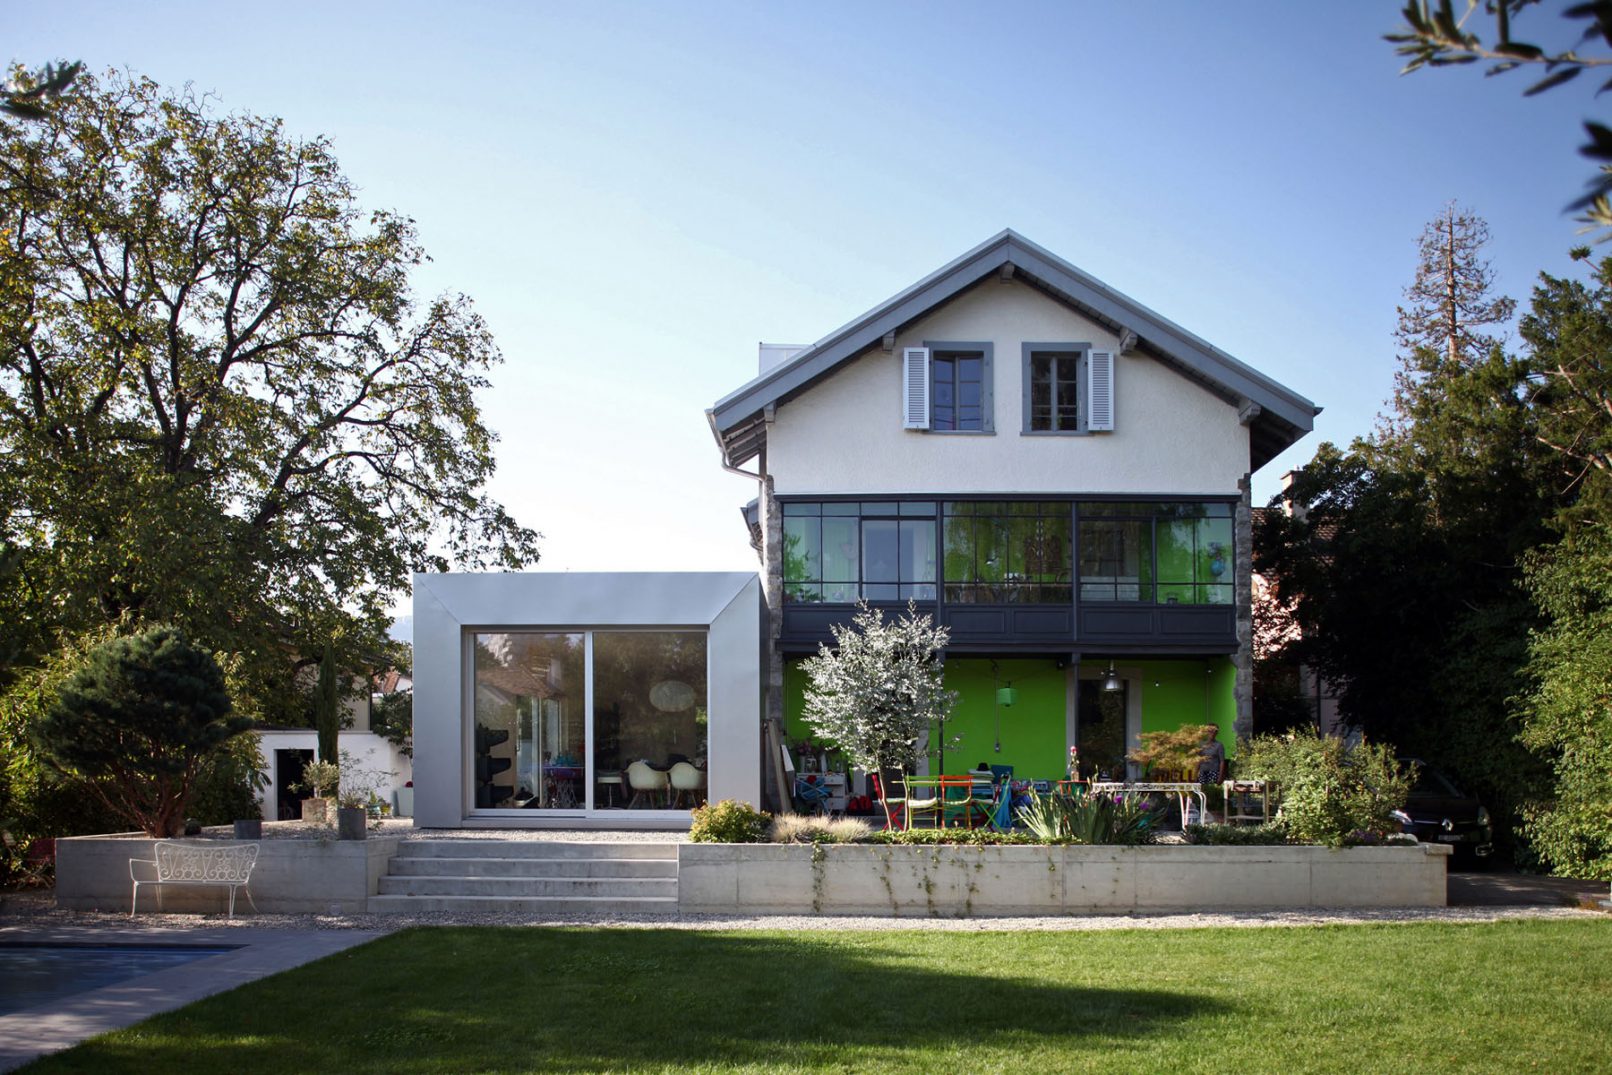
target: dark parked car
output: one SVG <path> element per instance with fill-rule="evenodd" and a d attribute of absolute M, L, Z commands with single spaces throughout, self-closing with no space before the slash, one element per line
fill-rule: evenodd
<path fill-rule="evenodd" d="M 1486 861 L 1493 853 L 1492 830 L 1489 812 L 1476 798 L 1461 792 L 1447 776 L 1417 759 L 1400 759 L 1415 770 L 1415 780 L 1403 810 L 1394 812 L 1404 831 L 1423 842 L 1448 844 L 1454 846 L 1457 857 L 1471 861 Z"/>

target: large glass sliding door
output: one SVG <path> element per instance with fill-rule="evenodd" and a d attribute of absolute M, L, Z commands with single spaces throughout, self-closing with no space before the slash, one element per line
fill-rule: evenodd
<path fill-rule="evenodd" d="M 586 755 L 584 635 L 577 633 L 512 632 L 474 635 L 474 652 L 473 805 L 479 809 L 527 809 L 580 811 L 584 806 L 584 771 Z"/>
<path fill-rule="evenodd" d="M 473 634 L 472 805 L 475 810 L 536 810 L 579 815 L 599 811 L 688 809 L 705 802 L 707 743 L 707 637 L 704 631 L 622 630 L 586 632 L 517 631 Z"/>
<path fill-rule="evenodd" d="M 707 712 L 706 635 L 702 632 L 647 631 L 601 632 L 593 633 L 594 805 L 595 809 L 688 809 L 706 801 Z"/>

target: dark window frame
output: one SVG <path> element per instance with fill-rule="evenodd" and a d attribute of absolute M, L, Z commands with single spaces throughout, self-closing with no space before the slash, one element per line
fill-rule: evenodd
<path fill-rule="evenodd" d="M 1095 345 L 1088 341 L 1073 342 L 1024 342 L 1021 347 L 1021 383 L 1022 413 L 1021 436 L 1089 436 L 1087 402 L 1084 389 L 1090 353 Z M 1036 355 L 1073 356 L 1077 399 L 1077 415 L 1075 428 L 1070 429 L 1034 429 L 1032 412 L 1033 362 Z M 1056 387 L 1059 379 L 1054 368 L 1051 389 L 1052 419 L 1056 421 L 1058 409 Z"/>
<path fill-rule="evenodd" d="M 855 556 L 855 578 L 826 580 L 821 563 L 821 528 L 819 532 L 819 564 L 815 579 L 789 580 L 786 552 L 784 587 L 784 603 L 795 605 L 848 605 L 863 597 L 871 603 L 897 604 L 910 599 L 927 603 L 938 600 L 938 579 L 905 578 L 900 565 L 900 532 L 906 524 L 929 523 L 933 529 L 929 544 L 935 576 L 940 573 L 939 556 L 940 521 L 937 502 L 891 498 L 874 500 L 793 500 L 782 503 L 781 515 L 786 533 L 789 519 L 816 519 L 820 528 L 826 518 L 854 520 L 857 545 Z M 869 579 L 867 523 L 894 523 L 897 531 L 897 579 Z M 855 596 L 849 601 L 823 599 L 823 594 L 829 586 L 852 588 Z M 870 587 L 894 587 L 897 595 L 868 597 Z M 839 510 L 824 512 L 825 505 Z M 922 509 L 925 504 L 930 508 L 926 515 Z"/>
<path fill-rule="evenodd" d="M 1226 500 L 1170 498 L 1160 500 L 1116 501 L 1076 500 L 1075 505 L 1075 548 L 1074 579 L 1077 598 L 1082 604 L 1144 606 L 1223 607 L 1236 604 L 1236 506 Z M 1194 580 L 1166 580 L 1159 575 L 1159 523 L 1206 519 L 1226 519 L 1233 533 L 1225 548 L 1228 573 L 1225 582 L 1201 582 Z M 1140 572 L 1135 583 L 1119 582 L 1085 582 L 1084 570 L 1087 546 L 1081 539 L 1081 528 L 1105 522 L 1146 525 L 1147 574 L 1145 583 Z M 1137 587 L 1138 595 L 1136 599 L 1106 598 L 1092 595 L 1085 587 L 1112 586 L 1116 595 L 1121 585 Z M 1180 590 L 1184 588 L 1190 591 L 1194 600 L 1159 599 L 1160 590 Z M 1224 592 L 1228 600 L 1203 600 L 1212 592 Z M 1082 508 L 1098 509 L 1089 513 Z"/>
<path fill-rule="evenodd" d="M 988 341 L 926 341 L 921 345 L 929 349 L 929 432 L 950 435 L 994 435 L 994 345 Z M 936 362 L 953 361 L 960 357 L 981 359 L 981 415 L 979 428 L 960 428 L 956 426 L 955 412 L 959 405 L 953 402 L 954 427 L 942 428 L 936 426 L 937 405 L 936 378 Z"/>

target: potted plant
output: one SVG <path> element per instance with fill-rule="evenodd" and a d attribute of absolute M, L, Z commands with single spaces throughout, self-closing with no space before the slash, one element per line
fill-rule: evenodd
<path fill-rule="evenodd" d="M 340 768 L 337 763 L 326 761 L 314 761 L 304 768 L 302 781 L 295 789 L 312 791 L 313 798 L 302 801 L 302 821 L 328 826 L 335 820 L 331 810 L 332 802 L 326 795 L 335 791 L 341 775 Z"/>
<path fill-rule="evenodd" d="M 377 793 L 396 773 L 361 768 L 351 754 L 342 750 L 337 800 L 338 804 L 337 817 L 338 838 L 360 840 L 365 838 L 368 809 L 371 802 L 378 799 Z"/>

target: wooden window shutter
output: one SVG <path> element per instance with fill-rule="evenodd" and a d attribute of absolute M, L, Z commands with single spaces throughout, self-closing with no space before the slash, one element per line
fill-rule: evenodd
<path fill-rule="evenodd" d="M 1112 431 L 1115 427 L 1114 400 L 1114 353 L 1105 351 L 1091 351 L 1088 356 L 1087 371 L 1087 401 L 1088 429 L 1092 431 Z"/>
<path fill-rule="evenodd" d="M 930 428 L 930 349 L 925 347 L 903 348 L 903 428 L 924 430 Z"/>

